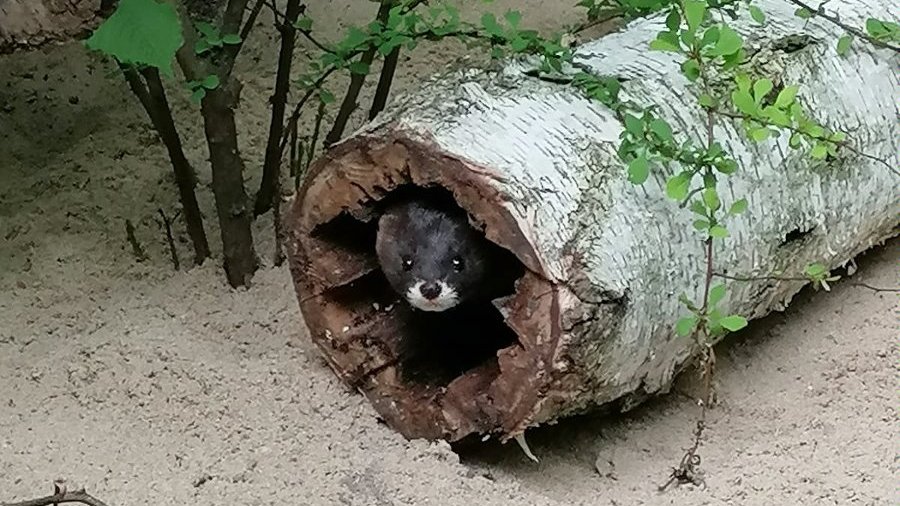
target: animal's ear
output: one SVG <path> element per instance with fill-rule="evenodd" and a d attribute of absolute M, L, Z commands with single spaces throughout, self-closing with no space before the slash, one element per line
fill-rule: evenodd
<path fill-rule="evenodd" d="M 378 220 L 377 224 L 378 230 L 384 230 L 390 228 L 394 228 L 398 225 L 399 219 L 395 213 L 386 212 L 381 215 Z"/>

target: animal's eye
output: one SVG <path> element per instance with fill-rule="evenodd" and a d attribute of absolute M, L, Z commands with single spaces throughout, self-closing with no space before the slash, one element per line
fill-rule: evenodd
<path fill-rule="evenodd" d="M 455 271 L 458 272 L 462 271 L 464 267 L 464 264 L 462 258 L 458 257 L 454 257 L 452 261 L 452 264 Z"/>
<path fill-rule="evenodd" d="M 411 259 L 407 257 L 403 257 L 402 260 L 402 265 L 404 270 L 407 271 L 411 270 L 413 266 L 413 262 Z"/>

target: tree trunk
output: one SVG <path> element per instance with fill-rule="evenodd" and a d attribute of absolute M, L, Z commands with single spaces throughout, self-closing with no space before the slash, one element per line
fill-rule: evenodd
<path fill-rule="evenodd" d="M 495 433 L 505 440 L 532 426 L 607 404 L 625 411 L 653 393 L 665 392 L 696 349 L 691 338 L 677 337 L 673 323 L 686 313 L 677 298 L 682 292 L 697 297 L 704 287 L 703 238 L 691 226 L 694 216 L 665 197 L 665 180 L 675 170 L 658 166 L 643 187 L 630 184 L 616 150 L 623 127 L 612 112 L 569 87 L 526 77 L 520 64 L 510 64 L 500 72 L 458 72 L 434 81 L 337 146 L 313 166 L 287 217 L 289 259 L 301 308 L 312 337 L 337 375 L 365 393 L 387 423 L 406 436 L 457 440 L 471 434 Z M 403 345 L 424 336 L 377 269 L 372 240 L 380 200 L 407 184 L 445 187 L 491 240 L 512 252 L 525 269 L 512 296 L 494 301 L 515 341 L 481 357 L 480 364 L 442 384 L 409 379 L 404 373 Z M 744 139 L 737 122 L 720 121 L 714 135 L 739 161 L 740 170 L 719 186 L 725 202 L 748 198 L 749 211 L 729 221 L 730 238 L 715 243 L 715 269 L 734 276 L 800 272 L 811 261 L 835 267 L 896 233 L 900 215 L 900 186 L 896 175 L 881 163 L 843 150 L 839 159 L 821 163 L 788 148 L 786 135 L 757 145 Z M 786 2 L 759 0 L 768 20 L 764 28 L 742 21 L 735 23 L 754 53 L 754 68 L 777 80 L 801 84 L 800 96 L 818 120 L 833 128 L 848 130 L 858 149 L 900 167 L 897 55 L 856 41 L 848 57 L 838 57 L 833 47 L 842 31 L 819 19 L 800 20 Z M 705 135 L 705 116 L 696 104 L 697 92 L 680 74 L 679 63 L 671 54 L 647 51 L 648 44 L 665 25 L 657 16 L 580 47 L 577 57 L 592 73 L 622 77 L 627 98 L 644 105 L 657 104 L 659 113 L 685 135 L 700 139 Z M 805 284 L 804 280 L 733 282 L 721 308 L 754 319 L 783 308 Z M 889 18 L 885 4 L 871 0 L 853 0 L 834 7 L 846 23 L 862 26 L 867 16 Z M 493 323 L 477 322 L 479 330 L 509 331 Z"/>
<path fill-rule="evenodd" d="M 202 111 L 209 150 L 212 173 L 212 185 L 223 245 L 224 267 L 229 284 L 233 287 L 248 286 L 259 264 L 254 250 L 251 226 L 253 219 L 251 202 L 245 190 L 243 178 L 244 165 L 237 146 L 237 135 L 234 114 L 240 84 L 229 77 L 227 83 L 214 90 L 210 90 L 202 102 Z"/>
<path fill-rule="evenodd" d="M 0 0 L 0 54 L 5 54 L 24 49 L 34 49 L 53 42 L 66 42 L 72 39 L 87 36 L 101 21 L 101 15 L 109 11 L 113 2 L 109 0 Z"/>
<path fill-rule="evenodd" d="M 280 28 L 281 41 L 274 92 L 270 100 L 272 108 L 269 133 L 265 153 L 262 178 L 254 206 L 254 216 L 260 216 L 279 203 L 280 195 L 276 195 L 276 188 L 279 184 L 281 164 L 283 153 L 280 142 L 283 136 L 284 126 L 284 118 L 288 93 L 291 85 L 290 77 L 297 30 L 294 24 L 302 12 L 304 7 L 299 0 L 288 0 L 285 12 L 285 19 Z"/>
<path fill-rule="evenodd" d="M 195 172 L 184 154 L 180 136 L 178 133 L 158 70 L 154 68 L 145 68 L 140 72 L 146 79 L 147 86 L 145 90 L 135 70 L 125 70 L 126 77 L 132 89 L 142 103 L 156 130 L 166 148 L 170 158 L 183 210 L 184 219 L 194 250 L 194 265 L 200 265 L 211 255 L 201 213 L 195 192 L 196 180 Z"/>

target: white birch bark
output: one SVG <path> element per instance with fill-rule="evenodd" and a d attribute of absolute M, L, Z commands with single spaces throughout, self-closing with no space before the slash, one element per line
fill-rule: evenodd
<path fill-rule="evenodd" d="M 573 88 L 524 76 L 522 64 L 512 63 L 497 71 L 465 71 L 434 79 L 412 96 L 397 100 L 391 108 L 344 142 L 370 146 L 397 138 L 464 163 L 481 183 L 496 191 L 534 255 L 502 241 L 501 225 L 477 207 L 460 203 L 487 225 L 488 236 L 513 249 L 532 272 L 555 288 L 558 322 L 561 336 L 532 361 L 540 393 L 517 393 L 517 410 L 524 394 L 531 406 L 491 427 L 463 423 L 449 414 L 442 420 L 444 438 L 457 439 L 469 432 L 497 431 L 510 438 L 528 427 L 619 399 L 625 410 L 651 393 L 664 392 L 695 349 L 691 339 L 676 336 L 673 323 L 687 312 L 677 300 L 680 292 L 699 299 L 704 281 L 703 236 L 691 227 L 696 216 L 665 197 L 665 181 L 673 172 L 657 166 L 644 186 L 633 186 L 615 153 L 623 127 L 609 109 L 585 98 Z M 740 171 L 720 182 L 719 192 L 726 205 L 742 197 L 749 201 L 749 211 L 727 222 L 731 237 L 715 241 L 714 270 L 734 275 L 764 276 L 779 272 L 797 276 L 812 261 L 834 268 L 896 233 L 900 217 L 900 178 L 882 163 L 843 151 L 838 161 L 819 162 L 787 146 L 788 135 L 756 144 L 746 139 L 736 121 L 718 119 L 714 137 L 737 159 Z M 843 31 L 824 20 L 795 18 L 793 5 L 779 0 L 754 1 L 768 16 L 763 28 L 746 16 L 732 23 L 754 54 L 751 65 L 762 74 L 801 86 L 799 97 L 815 119 L 831 129 L 845 131 L 858 149 L 900 168 L 899 55 L 857 40 L 846 57 L 838 57 L 834 45 Z M 681 75 L 677 56 L 647 50 L 649 43 L 664 26 L 662 17 L 636 21 L 623 31 L 580 46 L 577 60 L 598 75 L 623 77 L 623 98 L 651 106 L 682 135 L 702 144 L 705 137 L 705 115 L 697 105 L 698 90 Z M 297 202 L 298 230 L 309 229 L 325 212 L 303 198 L 327 198 L 326 184 L 335 189 L 340 181 L 360 185 L 359 193 L 339 204 L 353 211 L 397 181 L 389 167 L 359 167 L 354 154 L 337 153 L 322 161 Z M 723 309 L 754 319 L 783 308 L 805 283 L 801 281 L 730 282 Z M 829 5 L 845 23 L 862 27 L 869 16 L 892 20 L 887 3 L 876 0 L 854 0 Z M 383 414 L 392 410 L 382 400 L 399 396 L 396 385 L 386 390 L 376 375 L 363 388 Z M 520 336 L 527 353 L 550 344 L 548 335 L 522 335 L 529 332 L 523 324 Z M 386 418 L 408 436 L 422 433 L 405 427 L 402 414 L 391 412 Z M 465 190 L 449 175 L 431 177 L 460 195 Z M 329 320 L 312 318 L 314 333 L 330 325 Z M 500 352 L 501 377 L 511 369 Z M 387 173 L 381 178 L 363 175 L 366 169 Z M 425 184 L 428 177 L 412 173 L 411 179 Z M 549 320 L 555 316 L 549 312 L 537 316 Z"/>

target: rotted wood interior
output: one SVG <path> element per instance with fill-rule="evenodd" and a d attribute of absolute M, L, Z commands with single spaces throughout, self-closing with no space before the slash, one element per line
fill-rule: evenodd
<path fill-rule="evenodd" d="M 302 312 L 313 339 L 339 378 L 364 393 L 387 423 L 405 436 L 455 441 L 472 434 L 497 433 L 503 440 L 522 431 L 543 403 L 561 337 L 558 288 L 544 277 L 537 254 L 491 183 L 494 176 L 487 170 L 441 154 L 427 145 L 400 138 L 375 140 L 359 137 L 336 147 L 314 166 L 286 218 L 291 268 Z M 488 239 L 508 251 L 510 272 L 516 279 L 505 298 L 495 299 L 491 306 L 474 308 L 463 318 L 440 320 L 440 315 L 418 315 L 392 291 L 377 264 L 374 249 L 377 218 L 385 203 L 408 191 L 433 198 L 450 197 L 468 212 L 472 225 L 484 231 Z"/>

